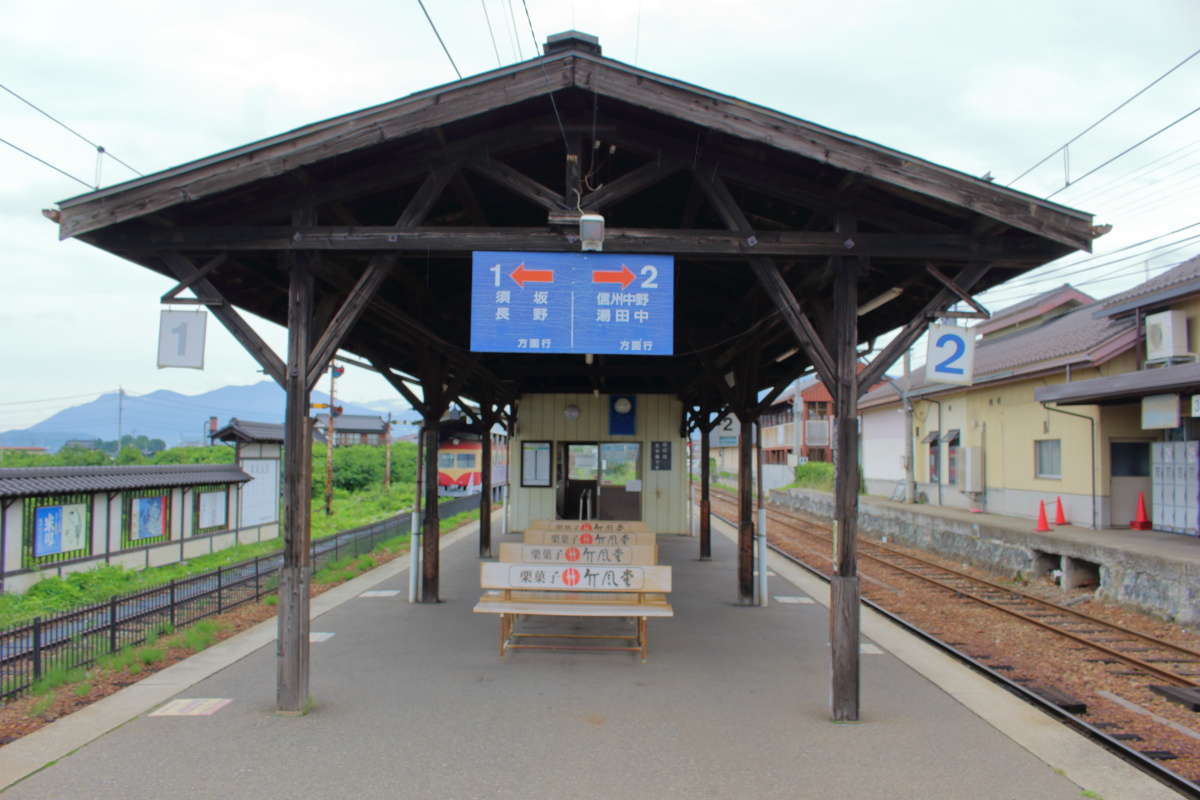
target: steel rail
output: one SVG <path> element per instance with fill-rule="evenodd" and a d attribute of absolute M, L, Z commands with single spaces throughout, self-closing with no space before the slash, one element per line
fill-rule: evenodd
<path fill-rule="evenodd" d="M 1017 618 L 1087 646 L 1165 680 L 1187 687 L 1200 687 L 1200 683 L 1188 677 L 1152 664 L 1052 624 L 1042 621 L 1016 609 L 1004 606 L 970 592 L 964 587 L 954 586 L 864 551 L 861 556 L 903 573 Z M 880 549 L 895 557 L 906 558 L 927 568 L 944 572 L 964 581 L 985 586 L 1058 613 L 1071 616 L 1105 628 L 1107 633 L 1117 633 L 1152 645 L 1161 650 L 1183 653 L 1189 657 L 1180 661 L 1200 662 L 1200 653 L 1155 638 L 993 582 L 901 552 L 889 546 L 869 541 L 870 546 Z M 804 525 L 817 528 L 821 526 L 802 517 L 772 508 L 769 512 L 786 520 L 798 520 Z M 804 533 L 817 538 L 827 538 L 816 532 L 807 529 Z"/>
<path fill-rule="evenodd" d="M 1016 696 L 1108 750 L 1166 786 L 1189 798 L 1200 800 L 1200 785 L 1170 770 L 1136 750 L 1096 728 L 989 667 L 870 600 L 862 598 L 861 603 L 919 639 L 956 659 Z M 828 584 L 828 576 L 812 565 L 770 543 L 770 550 Z M 736 528 L 736 523 L 714 512 L 712 515 L 726 524 Z"/>

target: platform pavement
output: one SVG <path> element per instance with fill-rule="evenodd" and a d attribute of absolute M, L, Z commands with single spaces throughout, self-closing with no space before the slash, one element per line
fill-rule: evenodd
<path fill-rule="evenodd" d="M 673 619 L 651 621 L 649 663 L 626 654 L 517 652 L 502 660 L 496 654 L 497 619 L 470 612 L 479 594 L 474 539 L 469 529 L 444 543 L 441 605 L 408 605 L 403 564 L 396 561 L 345 585 L 314 611 L 313 631 L 336 634 L 312 646 L 313 713 L 298 719 L 274 715 L 274 651 L 260 630 L 226 641 L 226 664 L 177 693 L 182 698 L 229 698 L 232 702 L 209 717 L 149 717 L 143 713 L 168 698 L 118 703 L 107 721 L 116 727 L 68 753 L 59 751 L 76 714 L 0 751 L 0 771 L 10 776 L 17 744 L 27 762 L 58 760 L 7 789 L 5 799 L 83 797 L 160 800 L 169 796 L 212 797 L 563 798 L 622 797 L 895 798 L 1079 798 L 1084 788 L 1107 798 L 1170 798 L 1170 791 L 910 637 L 864 613 L 864 633 L 895 654 L 866 645 L 863 660 L 862 722 L 835 725 L 828 720 L 829 666 L 826 612 L 819 603 L 773 603 L 766 609 L 734 604 L 735 556 L 731 542 L 714 536 L 714 561 L 698 562 L 693 537 L 661 537 L 662 559 L 674 567 Z M 821 586 L 772 555 L 771 596 L 827 599 Z M 395 597 L 360 597 L 368 588 L 400 590 Z"/>

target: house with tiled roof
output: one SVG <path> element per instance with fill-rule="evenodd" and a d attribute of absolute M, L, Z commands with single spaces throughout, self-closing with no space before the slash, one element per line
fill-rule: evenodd
<path fill-rule="evenodd" d="M 1119 376 L 1136 369 L 1140 328 L 1135 318 L 1095 313 L 1105 306 L 1067 284 L 1001 311 L 971 331 L 976 336 L 974 382 L 968 387 L 929 381 L 922 367 L 905 378 L 873 389 L 861 401 L 864 479 L 869 493 L 902 498 L 906 469 L 906 437 L 912 437 L 912 473 L 918 496 L 926 502 L 1035 518 L 1041 500 L 1052 504 L 1060 496 L 1071 524 L 1095 527 L 1128 524 L 1138 495 L 1129 500 L 1122 485 L 1114 497 L 1112 471 L 1136 471 L 1154 436 L 1141 429 L 1138 407 L 1123 406 L 1062 409 L 1035 396 L 1040 388 Z M 1148 493 L 1148 476 L 1140 476 Z"/>

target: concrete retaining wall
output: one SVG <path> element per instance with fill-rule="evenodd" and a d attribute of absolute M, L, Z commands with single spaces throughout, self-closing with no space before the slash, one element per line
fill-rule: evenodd
<path fill-rule="evenodd" d="M 1096 594 L 1103 599 L 1127 605 L 1188 626 L 1200 627 L 1200 570 L 1193 565 L 1100 545 L 1086 544 L 923 512 L 922 506 L 911 506 L 859 497 L 859 531 L 867 538 L 911 546 L 1003 574 L 1033 577 L 1058 568 L 1069 578 L 1090 572 L 1090 565 L 1098 565 L 1100 582 Z M 821 517 L 833 516 L 833 496 L 825 493 L 798 489 L 770 492 L 771 504 Z"/>

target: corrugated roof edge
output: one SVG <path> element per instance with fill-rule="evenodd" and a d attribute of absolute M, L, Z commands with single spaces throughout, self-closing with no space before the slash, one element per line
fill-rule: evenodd
<path fill-rule="evenodd" d="M 138 465 L 63 467 L 0 468 L 0 497 L 12 497 L 151 488 L 201 485 L 216 483 L 242 483 L 251 480 L 250 476 L 234 464 L 197 464 L 193 465 Z"/>

